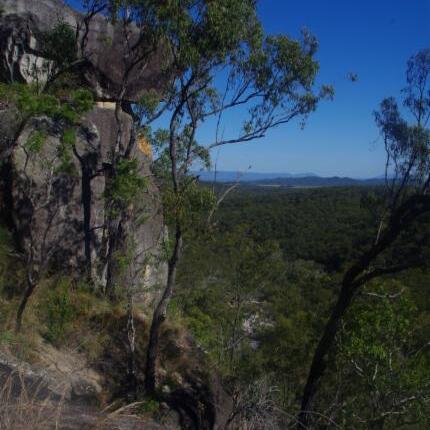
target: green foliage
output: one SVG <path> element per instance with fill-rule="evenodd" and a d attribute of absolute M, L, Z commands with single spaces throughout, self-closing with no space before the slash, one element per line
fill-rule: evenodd
<path fill-rule="evenodd" d="M 14 103 L 21 113 L 24 118 L 28 118 L 32 116 L 40 115 L 44 114 L 49 116 L 53 116 L 58 112 L 59 106 L 59 102 L 54 96 L 46 94 L 39 94 L 35 86 L 14 83 L 12 84 L 0 84 L 0 99 L 7 103 Z"/>
<path fill-rule="evenodd" d="M 251 371 L 252 363 L 248 360 L 250 349 L 250 342 L 256 337 L 255 328 L 260 321 L 264 326 L 267 316 L 262 312 L 266 294 L 277 280 L 281 269 L 280 253 L 275 244 L 269 241 L 261 243 L 256 242 L 245 226 L 239 226 L 230 233 L 212 239 L 200 236 L 201 245 L 194 244 L 187 248 L 178 278 L 179 288 L 176 300 L 183 310 L 187 324 L 202 346 L 209 352 L 213 359 L 226 374 L 234 376 Z"/>
<path fill-rule="evenodd" d="M 37 153 L 41 151 L 45 142 L 47 137 L 45 132 L 41 130 L 34 130 L 30 135 L 25 144 L 25 148 L 31 153 Z"/>
<path fill-rule="evenodd" d="M 92 109 L 94 105 L 94 99 L 92 94 L 89 90 L 80 88 L 76 90 L 71 93 L 70 98 L 70 102 L 72 110 L 77 116 L 81 116 Z M 72 120 L 76 120 L 75 116 Z"/>
<path fill-rule="evenodd" d="M 413 192 L 417 197 L 429 193 L 430 183 L 430 129 L 428 125 L 430 114 L 430 48 L 425 48 L 410 58 L 407 64 L 406 81 L 406 86 L 402 91 L 403 99 L 400 108 L 398 103 L 394 97 L 385 98 L 380 104 L 379 110 L 374 113 L 376 125 L 379 129 L 384 141 L 386 156 L 386 171 L 392 175 L 393 179 L 387 182 L 386 204 L 388 211 L 395 211 Z M 405 115 L 405 109 L 409 116 Z"/>
<path fill-rule="evenodd" d="M 52 60 L 57 68 L 64 67 L 72 63 L 77 59 L 77 46 L 76 33 L 70 25 L 65 22 L 59 22 L 53 29 L 43 33 L 41 36 L 41 40 L 43 57 Z"/>
<path fill-rule="evenodd" d="M 195 67 L 203 58 L 210 61 L 224 61 L 230 52 L 246 37 L 254 37 L 261 34 L 261 28 L 257 19 L 255 5 L 253 0 L 220 0 L 216 2 L 186 0 L 181 2 L 173 1 L 158 2 L 151 0 L 139 0 L 131 2 L 126 2 L 122 0 L 110 0 L 108 3 L 110 15 L 114 22 L 123 18 L 124 5 L 128 6 L 128 14 L 132 16 L 139 24 L 148 28 L 148 36 L 155 37 L 163 37 L 171 43 L 178 55 L 177 61 L 179 69 L 183 70 L 190 65 Z"/>
<path fill-rule="evenodd" d="M 17 342 L 16 336 L 14 332 L 10 330 L 5 330 L 7 331 L 0 331 L 0 346 L 13 344 Z"/>
<path fill-rule="evenodd" d="M 7 84 L 0 84 L 0 100 L 15 104 L 21 115 L 22 124 L 34 117 L 45 115 L 54 120 L 60 122 L 63 128 L 63 133 L 60 144 L 57 150 L 60 163 L 56 170 L 56 174 L 62 174 L 75 175 L 76 173 L 73 161 L 73 149 L 76 139 L 76 129 L 80 122 L 81 117 L 87 112 L 92 109 L 94 102 L 91 92 L 85 89 L 79 89 L 71 90 L 67 97 L 58 98 L 56 95 L 49 93 L 39 93 L 36 86 L 17 84 L 5 85 Z M 25 147 L 31 155 L 36 156 L 42 149 L 47 136 L 46 130 L 36 130 L 31 133 L 25 145 Z"/>
<path fill-rule="evenodd" d="M 75 128 L 67 128 L 63 131 L 63 135 L 61 140 L 61 144 L 58 148 L 58 155 L 60 162 L 59 166 L 57 167 L 56 172 L 58 174 L 62 173 L 71 176 L 73 176 L 77 174 L 75 166 L 73 160 L 73 148 L 75 144 L 76 140 L 76 132 Z"/>
<path fill-rule="evenodd" d="M 64 130 L 62 140 L 65 145 L 69 147 L 73 147 L 76 141 L 76 130 L 72 128 L 69 128 Z"/>
<path fill-rule="evenodd" d="M 145 191 L 147 183 L 145 179 L 139 171 L 139 164 L 137 159 L 121 159 L 118 164 L 112 181 L 106 193 L 106 196 L 116 209 L 120 208 L 125 208 L 135 200 Z"/>
<path fill-rule="evenodd" d="M 36 86 L 14 83 L 16 84 L 0 84 L 0 100 L 9 103 L 14 103 L 20 112 L 24 120 L 36 116 L 45 115 L 55 120 L 62 121 L 71 126 L 77 124 L 83 114 L 89 111 L 92 107 L 94 103 L 93 96 L 88 90 L 80 89 L 72 91 L 67 100 L 60 100 L 55 95 L 44 93 L 39 93 Z"/>
<path fill-rule="evenodd" d="M 345 339 L 342 346 L 344 352 L 347 356 L 360 356 L 363 360 L 366 356 L 373 363 L 377 362 L 382 363 L 387 361 L 396 346 L 407 342 L 412 330 L 410 317 L 416 310 L 410 300 L 402 295 L 396 299 L 390 299 L 389 294 L 384 288 L 379 287 L 374 290 L 374 294 L 379 294 L 381 297 L 377 299 L 363 301 L 357 304 L 352 311 L 353 315 L 346 328 Z"/>
<path fill-rule="evenodd" d="M 324 271 L 321 266 L 311 261 L 297 260 L 293 262 L 285 262 L 277 282 L 266 290 L 265 302 L 262 306 L 271 324 L 264 325 L 258 330 L 257 337 L 260 346 L 259 350 L 261 371 L 276 380 L 280 389 L 279 396 L 280 405 L 288 409 L 294 408 L 294 403 L 301 393 L 301 385 L 306 378 L 313 352 L 317 342 L 321 327 L 325 322 L 334 298 L 335 280 Z"/>
<path fill-rule="evenodd" d="M 350 427 L 355 422 L 384 422 L 386 428 L 399 428 L 413 417 L 424 424 L 426 417 L 423 407 L 430 399 L 430 380 L 429 376 L 430 358 L 425 344 L 420 344 L 417 333 L 428 328 L 419 325 L 420 317 L 407 289 L 397 281 L 384 284 L 369 285 L 365 292 L 373 295 L 361 297 L 353 306 L 340 334 L 336 359 L 338 374 L 342 374 L 342 378 L 348 378 L 350 387 L 343 387 L 342 395 L 344 403 L 341 413 Z"/>
<path fill-rule="evenodd" d="M 139 403 L 138 412 L 142 414 L 155 414 L 159 412 L 160 408 L 160 403 L 154 399 L 150 398 L 146 398 L 141 402 Z"/>
<path fill-rule="evenodd" d="M 159 105 L 161 100 L 159 92 L 153 90 L 149 90 L 142 96 L 138 104 L 134 108 L 138 113 L 139 115 L 147 118 L 151 118 L 155 113 Z"/>
<path fill-rule="evenodd" d="M 91 91 L 88 85 L 88 83 L 84 81 L 83 77 L 74 71 L 70 70 L 63 71 L 52 81 L 49 84 L 44 90 L 45 93 L 53 95 L 60 100 L 69 100 L 70 96 L 74 91 L 83 90 L 88 91 L 91 95 Z"/>
<path fill-rule="evenodd" d="M 379 188 L 335 188 L 312 190 L 275 189 L 243 187 L 230 194 L 217 212 L 215 229 L 190 233 L 178 274 L 178 287 L 174 300 L 191 332 L 230 383 L 247 385 L 264 375 L 276 387 L 275 404 L 290 415 L 297 409 L 313 353 L 331 309 L 343 271 L 355 258 L 360 249 L 373 238 L 378 226 L 373 220 L 377 218 L 383 194 Z M 369 420 L 376 417 L 378 409 L 386 411 L 394 405 L 389 399 L 418 396 L 418 400 L 401 407 L 398 423 L 408 419 L 418 422 L 416 429 L 425 429 L 428 411 L 429 359 L 427 343 L 430 332 L 428 278 L 427 271 L 410 271 L 401 276 L 402 282 L 390 281 L 383 287 L 370 285 L 367 290 L 383 297 L 363 295 L 352 310 L 338 341 L 338 350 L 327 359 L 328 375 L 323 382 L 321 395 L 316 406 L 318 412 L 333 408 L 332 419 L 342 428 L 362 428 L 358 418 Z M 401 261 L 404 252 L 426 252 L 424 248 L 408 250 L 415 239 L 410 234 L 403 239 L 401 253 L 386 257 Z M 404 428 L 387 418 L 385 429 Z M 352 360 L 363 370 L 368 378 L 358 376 Z M 323 428 L 328 422 L 322 417 L 319 422 Z M 403 289 L 404 294 L 390 299 Z M 375 364 L 378 369 L 374 382 Z M 333 264 L 339 257 L 341 263 Z"/>
<path fill-rule="evenodd" d="M 52 343 L 58 345 L 63 343 L 66 338 L 72 322 L 77 314 L 77 310 L 72 302 L 70 293 L 71 285 L 70 281 L 66 278 L 59 280 L 59 281 L 52 290 L 48 291 L 46 299 L 42 305 L 42 309 L 47 329 L 45 335 L 46 339 Z"/>
<path fill-rule="evenodd" d="M 266 187 L 245 187 L 239 191 L 234 192 L 223 203 L 217 212 L 221 230 L 228 231 L 245 220 L 256 237 L 278 241 L 285 257 L 290 261 L 298 260 L 311 260 L 323 265 L 326 271 L 341 271 L 347 262 L 352 261 L 372 239 L 377 229 L 375 211 L 362 202 L 369 196 L 383 196 L 382 188 L 338 188 L 296 189 L 287 188 L 273 189 Z"/>
<path fill-rule="evenodd" d="M 271 128 L 288 122 L 295 117 L 305 117 L 315 109 L 319 101 L 332 95 L 332 90 L 325 86 L 318 93 L 314 88 L 314 81 L 319 68 L 314 56 L 317 49 L 317 40 L 306 31 L 301 42 L 282 35 L 265 37 L 261 24 L 258 19 L 255 0 L 186 1 L 182 2 L 170 1 L 160 3 L 149 0 L 140 0 L 132 3 L 117 1 L 109 2 L 112 19 L 125 19 L 124 12 L 126 4 L 127 18 L 131 16 L 144 28 L 146 24 L 152 37 L 159 37 L 170 48 L 173 71 L 181 71 L 173 77 L 162 107 L 171 117 L 169 130 L 153 133 L 151 144 L 157 156 L 155 165 L 157 174 L 165 178 L 172 169 L 178 172 L 177 181 L 181 181 L 193 163 L 198 163 L 207 168 L 210 164 L 209 149 L 196 140 L 196 131 L 200 124 L 212 117 L 218 122 L 218 130 L 225 128 L 221 121 L 223 112 L 239 106 L 249 113 L 242 133 L 237 137 L 221 141 L 218 131 L 212 146 L 253 140 L 262 137 Z M 147 100 L 143 101 L 142 114 L 149 120 L 159 102 L 148 94 Z M 225 90 L 214 83 L 221 77 L 227 84 Z"/>
<path fill-rule="evenodd" d="M 188 126 L 177 135 L 172 137 L 176 140 L 176 149 L 177 153 L 176 157 L 177 169 L 188 172 L 191 162 L 199 163 L 205 168 L 210 168 L 210 154 L 207 148 L 199 144 L 192 137 L 192 128 Z M 150 129 L 147 129 L 149 140 L 156 156 L 154 164 L 154 170 L 157 176 L 165 180 L 169 180 L 171 175 L 170 140 L 171 136 L 169 130 L 163 129 L 158 129 L 152 133 Z M 190 153 L 193 156 L 190 158 Z"/>
<path fill-rule="evenodd" d="M 192 177 L 188 177 L 183 183 L 179 193 L 175 193 L 173 189 L 169 186 L 163 187 L 163 207 L 165 216 L 165 220 L 168 225 L 174 225 L 178 219 L 182 226 L 184 232 L 188 230 L 199 231 L 207 227 L 207 217 L 209 213 L 216 205 L 216 197 L 210 188 L 201 187 Z"/>

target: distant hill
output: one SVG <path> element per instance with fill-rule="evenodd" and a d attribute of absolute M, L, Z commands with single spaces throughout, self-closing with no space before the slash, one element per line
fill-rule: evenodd
<path fill-rule="evenodd" d="M 296 178 L 313 177 L 317 177 L 317 175 L 310 173 L 290 174 L 292 173 L 267 173 L 251 172 L 247 171 L 243 172 L 231 171 L 217 171 L 216 174 L 216 182 L 236 182 L 240 177 L 240 182 L 252 182 L 266 180 L 273 180 L 287 178 Z M 197 176 L 199 176 L 201 181 L 208 182 L 213 182 L 215 179 L 215 171 L 201 171 L 199 172 L 192 172 Z"/>
<path fill-rule="evenodd" d="M 382 185 L 384 182 L 384 177 L 380 177 L 365 179 L 357 179 L 346 177 L 321 177 L 311 173 L 296 174 L 284 173 L 261 173 L 247 172 L 241 175 L 236 172 L 228 171 L 221 171 L 216 173 L 216 182 L 227 183 L 235 182 L 239 180 L 241 184 L 256 186 L 279 187 L 319 187 L 342 186 L 363 186 Z M 213 182 L 215 176 L 214 172 L 194 172 L 199 177 L 202 182 Z"/>
<path fill-rule="evenodd" d="M 257 181 L 251 182 L 247 182 L 247 184 L 261 186 L 299 187 L 325 187 L 358 186 L 371 186 L 384 184 L 385 180 L 380 178 L 360 179 L 355 179 L 347 177 L 325 177 L 311 176 L 313 177 L 291 178 L 279 178 Z"/>

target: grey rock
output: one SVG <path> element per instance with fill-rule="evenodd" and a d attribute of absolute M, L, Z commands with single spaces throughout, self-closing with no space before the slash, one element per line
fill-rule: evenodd
<path fill-rule="evenodd" d="M 37 269 L 49 263 L 49 267 L 78 278 L 84 276 L 88 269 L 94 285 L 105 288 L 107 281 L 107 210 L 105 197 L 106 189 L 106 169 L 110 162 L 110 156 L 117 132 L 114 110 L 97 106 L 86 116 L 78 129 L 75 147 L 70 150 L 70 172 L 62 172 L 62 158 L 58 156 L 62 148 L 62 137 L 65 127 L 60 123 L 46 117 L 33 118 L 21 130 L 15 142 L 6 138 L 0 148 L 0 152 L 9 155 L 4 163 L 7 167 L 1 177 L 0 192 L 3 196 L 3 212 L 10 218 L 21 248 L 34 256 Z M 148 180 L 137 209 L 132 211 L 129 239 L 134 244 L 129 280 L 143 302 L 150 285 L 162 281 L 165 268 L 155 263 L 160 252 L 160 246 L 164 233 L 164 228 L 159 199 L 159 192 L 151 178 L 150 161 L 137 147 L 132 155 L 138 160 L 140 174 Z M 42 132 L 47 136 L 41 150 L 33 152 L 28 149 L 28 141 L 35 131 Z M 122 112 L 123 138 L 128 140 L 131 127 L 131 119 L 128 114 Z M 3 123 L 0 130 L 9 127 Z"/>
<path fill-rule="evenodd" d="M 52 65 L 43 55 L 40 42 L 41 33 L 52 30 L 59 22 L 67 23 L 74 31 L 83 19 L 83 15 L 66 6 L 61 0 L 0 0 L 0 80 L 4 82 L 16 81 L 29 83 L 46 80 Z M 91 22 L 85 50 L 82 56 L 86 60 L 79 65 L 79 71 L 100 100 L 112 100 L 118 97 L 125 72 L 132 62 L 137 61 L 141 53 L 138 48 L 133 55 L 125 56 L 125 40 L 123 29 L 118 25 L 112 25 L 105 17 L 98 15 Z M 124 100 L 137 102 L 147 90 L 162 91 L 169 79 L 167 68 L 169 60 L 166 50 L 160 46 L 145 65 L 146 60 L 138 61 L 129 76 Z M 130 39 L 132 43 L 140 34 L 137 28 L 131 28 Z M 141 49 L 147 49 L 144 43 Z"/>
<path fill-rule="evenodd" d="M 102 16 L 96 16 L 90 25 L 85 62 L 79 65 L 79 72 L 91 86 L 98 101 L 97 106 L 82 119 L 74 148 L 69 150 L 69 172 L 63 172 L 62 143 L 65 125 L 46 117 L 32 118 L 24 124 L 16 108 L 7 101 L 0 102 L 0 146 L 1 166 L 0 195 L 3 218 L 13 229 L 21 250 L 34 257 L 34 272 L 48 267 L 78 277 L 89 275 L 95 286 L 104 289 L 116 274 L 110 256 L 116 252 L 128 252 L 112 242 L 112 231 L 107 224 L 109 209 L 105 198 L 111 160 L 118 136 L 118 123 L 115 116 L 115 104 L 106 101 L 117 96 L 118 86 L 127 65 L 121 60 L 124 56 L 122 29 L 112 25 Z M 41 56 L 40 33 L 52 28 L 57 22 L 65 22 L 75 29 L 84 16 L 57 0 L 0 0 L 0 83 L 44 81 L 44 74 L 49 73 L 49 61 Z M 125 232 L 123 240 L 134 245 L 127 284 L 136 289 L 136 300 L 147 304 L 155 299 L 152 286 L 163 281 L 165 276 L 165 266 L 156 263 L 160 254 L 160 245 L 165 233 L 160 209 L 159 192 L 152 179 L 149 158 L 136 147 L 132 156 L 137 159 L 140 174 L 147 179 L 147 186 L 130 210 L 131 214 L 126 224 L 115 226 Z M 148 89 L 159 90 L 163 81 L 158 53 L 143 73 L 138 66 L 131 75 L 125 98 L 129 101 L 137 100 Z M 132 118 L 127 112 L 121 110 L 122 142 L 129 142 L 132 128 Z M 26 144 L 36 131 L 46 134 L 46 140 L 40 151 L 30 151 Z M 136 28 L 131 37 L 138 37 Z"/>

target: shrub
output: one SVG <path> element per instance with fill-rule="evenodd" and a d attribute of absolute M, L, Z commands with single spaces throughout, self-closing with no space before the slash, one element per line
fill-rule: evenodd
<path fill-rule="evenodd" d="M 77 59 L 77 48 L 76 33 L 71 26 L 64 22 L 59 22 L 53 29 L 42 34 L 43 56 L 53 61 L 56 67 L 64 67 L 72 63 Z"/>
<path fill-rule="evenodd" d="M 72 322 L 77 314 L 77 310 L 72 302 L 70 292 L 71 285 L 69 279 L 60 280 L 55 289 L 48 292 L 45 303 L 42 303 L 42 307 L 45 314 L 45 320 L 47 329 L 45 335 L 46 339 L 50 342 L 57 345 L 63 343 Z"/>

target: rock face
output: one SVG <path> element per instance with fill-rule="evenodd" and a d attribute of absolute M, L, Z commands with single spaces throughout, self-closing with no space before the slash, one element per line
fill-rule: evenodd
<path fill-rule="evenodd" d="M 51 30 L 59 23 L 66 23 L 75 31 L 79 24 L 82 29 L 83 15 L 66 6 L 62 0 L 0 0 L 0 81 L 32 82 L 39 78 L 43 80 L 45 72 L 41 66 L 47 61 L 43 57 L 40 41 L 41 33 Z M 139 50 L 127 58 L 124 54 L 125 39 L 122 27 L 110 24 L 104 17 L 97 15 L 91 20 L 84 53 L 85 61 L 79 64 L 79 68 L 84 78 L 97 95 L 98 100 L 112 100 L 118 96 L 125 71 L 129 65 L 139 57 Z M 137 101 L 149 89 L 162 90 L 168 78 L 163 74 L 168 56 L 160 46 L 146 66 L 141 68 L 139 61 L 130 74 L 124 99 L 130 101 Z M 140 36 L 137 29 L 132 29 L 130 36 L 131 44 Z M 78 36 L 82 39 L 84 30 Z"/>
<path fill-rule="evenodd" d="M 155 264 L 165 232 L 159 202 L 159 193 L 152 179 L 149 157 L 142 152 L 139 145 L 134 145 L 130 158 L 137 160 L 137 170 L 146 180 L 145 185 L 130 208 L 127 222 L 118 221 L 115 230 L 124 232 L 122 240 L 133 245 L 121 249 L 108 224 L 110 209 L 106 202 L 110 165 L 118 134 L 123 142 L 129 142 L 132 131 L 132 117 L 122 109 L 117 120 L 114 104 L 105 101 L 117 97 L 118 86 L 126 66 L 121 60 L 122 38 L 120 29 L 113 26 L 100 16 L 95 16 L 88 35 L 86 60 L 80 64 L 79 73 L 94 92 L 97 102 L 95 108 L 85 115 L 76 131 L 76 139 L 65 160 L 58 155 L 64 151 L 63 137 L 67 130 L 62 122 L 46 117 L 34 117 L 22 125 L 17 109 L 11 104 L 0 100 L 0 153 L 2 164 L 0 191 L 3 218 L 15 232 L 21 250 L 32 257 L 33 271 L 57 269 L 77 277 L 89 276 L 93 284 L 103 290 L 110 283 L 118 282 L 112 263 L 116 254 L 127 253 L 130 262 L 126 282 L 136 288 L 149 287 L 164 279 L 164 266 Z M 15 82 L 31 83 L 39 72 L 43 75 L 47 59 L 43 58 L 39 40 L 40 34 L 59 22 L 65 22 L 74 27 L 82 20 L 82 15 L 65 6 L 61 0 L 0 0 L 0 82 L 8 83 Z M 147 90 L 159 90 L 162 82 L 166 82 L 156 70 L 161 65 L 155 55 L 154 62 L 140 74 L 138 66 L 129 80 L 124 101 L 132 101 L 140 97 Z M 44 144 L 33 151 L 28 145 L 35 133 L 44 134 Z M 107 48 L 107 39 L 112 46 Z"/>
<path fill-rule="evenodd" d="M 36 265 L 41 266 L 48 261 L 51 268 L 80 277 L 89 273 L 93 284 L 103 289 L 107 285 L 109 240 L 106 222 L 108 209 L 106 205 L 106 167 L 109 163 L 109 150 L 118 130 L 112 109 L 95 107 L 84 119 L 76 134 L 76 144 L 70 154 L 70 165 L 67 172 L 62 171 L 63 160 L 57 155 L 62 146 L 63 126 L 48 117 L 33 118 L 19 133 L 15 142 L 5 142 L 5 135 L 13 133 L 12 122 L 1 121 L 0 132 L 3 136 L 2 159 L 7 160 L 3 165 L 2 181 L 3 211 L 9 218 L 8 222 L 13 228 L 22 249 L 34 256 Z M 147 287 L 163 280 L 164 267 L 155 264 L 164 231 L 164 227 L 159 205 L 158 190 L 152 181 L 148 180 L 142 193 L 141 207 L 130 220 L 133 224 L 132 239 L 134 243 L 131 279 L 138 287 Z M 144 177 L 151 177 L 149 161 L 137 148 L 133 154 L 139 165 L 139 173 Z M 46 135 L 42 148 L 33 152 L 28 149 L 28 142 L 35 130 Z M 123 121 L 126 125 L 124 134 L 129 129 L 131 120 L 127 114 L 123 113 Z M 13 112 L 6 109 L 0 112 L 0 118 L 13 116 Z M 144 222 L 134 222 L 136 217 L 144 218 Z"/>

